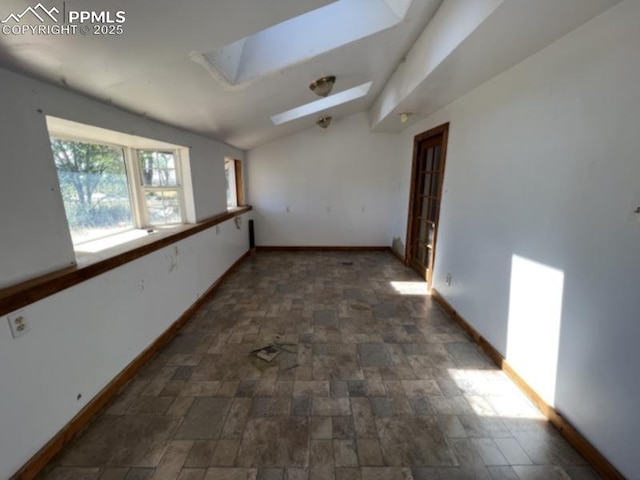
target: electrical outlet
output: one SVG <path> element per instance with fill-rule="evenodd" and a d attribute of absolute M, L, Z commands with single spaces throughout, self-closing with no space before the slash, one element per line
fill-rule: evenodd
<path fill-rule="evenodd" d="M 331 207 L 329 206 L 326 207 L 326 212 L 329 213 L 331 213 Z"/>
<path fill-rule="evenodd" d="M 290 213 L 290 207 L 288 206 L 286 206 L 286 213 Z"/>
<path fill-rule="evenodd" d="M 366 212 L 366 206 L 362 206 L 361 208 L 361 212 L 364 213 Z"/>
<path fill-rule="evenodd" d="M 8 316 L 8 319 L 13 337 L 16 338 L 25 334 L 30 330 L 30 328 L 24 315 L 24 311 L 20 311 Z"/>
<path fill-rule="evenodd" d="M 452 277 L 451 273 L 448 273 L 446 277 L 446 285 L 451 287 Z"/>

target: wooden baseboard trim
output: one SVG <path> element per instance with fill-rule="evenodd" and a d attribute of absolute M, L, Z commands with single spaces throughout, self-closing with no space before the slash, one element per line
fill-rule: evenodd
<path fill-rule="evenodd" d="M 65 426 L 11 478 L 17 480 L 32 480 L 88 423 L 127 382 L 183 327 L 192 316 L 213 294 L 226 279 L 234 271 L 249 257 L 251 252 L 247 251 L 244 255 L 237 260 L 223 275 L 210 286 L 204 294 L 181 315 L 175 322 L 141 353 L 105 387 Z"/>
<path fill-rule="evenodd" d="M 600 475 L 609 480 L 624 480 L 625 478 L 586 438 L 550 405 L 545 402 L 542 398 L 512 367 L 495 347 L 487 340 L 464 318 L 452 306 L 437 290 L 431 288 L 431 295 L 447 312 L 473 339 L 485 352 L 498 367 L 502 369 L 505 373 L 536 406 L 548 420 L 565 438 L 592 466 Z"/>
<path fill-rule="evenodd" d="M 384 246 L 256 246 L 257 251 L 387 251 L 391 250 L 390 247 Z"/>

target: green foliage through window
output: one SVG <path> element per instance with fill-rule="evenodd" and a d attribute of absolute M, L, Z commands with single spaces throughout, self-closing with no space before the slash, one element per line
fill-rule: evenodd
<path fill-rule="evenodd" d="M 175 160 L 173 152 L 152 151 L 146 150 L 139 150 L 138 153 L 143 184 L 145 186 L 177 186 L 177 181 Z"/>
<path fill-rule="evenodd" d="M 90 240 L 128 229 L 133 227 L 130 196 L 123 150 L 120 148 L 104 145 L 51 138 L 51 144 L 60 184 L 61 191 L 68 221 L 74 243 Z"/>
<path fill-rule="evenodd" d="M 151 225 L 163 225 L 181 223 L 181 218 L 177 170 L 174 152 L 151 150 L 137 150 L 140 169 L 148 220 Z"/>

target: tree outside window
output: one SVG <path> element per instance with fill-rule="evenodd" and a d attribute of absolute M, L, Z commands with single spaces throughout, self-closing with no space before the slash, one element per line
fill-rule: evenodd
<path fill-rule="evenodd" d="M 123 149 L 113 146 L 51 138 L 51 144 L 70 231 L 75 244 L 90 240 L 133 228 L 131 202 Z"/>

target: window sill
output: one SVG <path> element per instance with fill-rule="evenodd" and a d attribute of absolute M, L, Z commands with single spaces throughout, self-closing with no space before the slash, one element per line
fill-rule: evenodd
<path fill-rule="evenodd" d="M 149 233 L 144 229 L 134 229 L 104 238 L 88 242 L 75 246 L 76 259 L 78 267 L 89 265 L 98 261 L 107 259 L 126 252 L 155 242 L 171 236 L 171 235 L 186 231 L 192 228 L 195 224 L 179 224 L 177 225 L 153 227 L 153 232 Z"/>
<path fill-rule="evenodd" d="M 77 252 L 77 265 L 53 273 L 38 277 L 8 288 L 0 289 L 0 315 L 4 315 L 99 275 L 210 228 L 253 209 L 250 205 L 234 208 L 196 224 L 186 224 L 162 228 L 158 228 L 154 234 L 146 234 L 140 238 L 128 241 L 96 252 L 88 253 Z"/>

